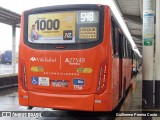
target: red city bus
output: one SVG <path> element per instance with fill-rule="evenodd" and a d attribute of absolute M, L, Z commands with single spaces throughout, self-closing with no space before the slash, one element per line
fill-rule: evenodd
<path fill-rule="evenodd" d="M 125 92 L 129 87 L 131 82 L 132 62 L 131 45 L 123 33 L 116 20 L 115 20 L 110 8 L 105 5 L 65 5 L 61 6 L 57 6 L 37 8 L 23 12 L 21 19 L 21 29 L 19 53 L 19 70 L 18 87 L 19 101 L 20 105 L 31 107 L 41 107 L 57 109 L 92 111 L 112 111 L 119 103 L 121 99 L 125 97 Z"/>

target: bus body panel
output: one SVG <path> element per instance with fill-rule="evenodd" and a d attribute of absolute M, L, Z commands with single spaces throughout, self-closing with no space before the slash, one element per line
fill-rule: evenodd
<path fill-rule="evenodd" d="M 113 107 L 114 109 L 116 105 L 117 107 L 118 102 L 119 88 L 119 69 L 113 69 L 118 67 L 116 66 L 119 66 L 119 59 L 117 58 L 113 58 L 112 61 L 112 69 L 113 67 L 112 71 L 112 75 L 113 87 L 112 91 L 113 89 Z"/>
<path fill-rule="evenodd" d="M 123 77 L 122 78 L 124 82 L 125 79 L 126 83 L 123 82 L 123 88 L 125 87 L 126 91 L 127 90 L 131 83 L 131 74 L 132 68 L 131 63 L 132 65 L 131 60 L 132 59 L 126 58 L 123 59 L 123 65 L 124 63 L 123 68 Z M 123 93 L 124 95 L 124 92 Z"/>
<path fill-rule="evenodd" d="M 122 79 L 121 83 L 122 81 L 121 91 L 119 87 L 120 82 L 119 73 L 119 69 L 115 69 L 113 68 L 118 68 L 119 64 L 119 59 L 117 58 L 113 58 L 113 67 L 112 71 L 113 70 L 112 74 L 113 80 L 113 109 L 118 105 L 120 101 L 123 97 L 126 91 L 123 90 L 127 90 L 131 84 L 131 60 L 129 59 L 123 59 L 122 72 L 122 78 L 120 79 Z M 119 94 L 121 94 L 121 96 L 119 99 Z"/>
<path fill-rule="evenodd" d="M 106 58 L 105 52 L 101 52 L 106 50 L 101 46 L 95 46 L 97 47 L 81 51 L 75 50 L 77 51 L 58 52 L 52 51 L 48 52 L 42 51 L 34 52 L 34 50 L 26 51 L 25 54 L 26 54 L 24 58 L 22 57 L 21 56 L 20 61 L 25 61 L 25 65 L 28 72 L 26 73 L 27 75 L 27 80 L 28 90 L 30 91 L 48 93 L 70 94 L 88 94 L 95 93 L 96 91 L 97 84 L 100 67 L 101 64 L 105 59 L 107 63 L 109 61 Z M 49 77 L 50 81 L 49 86 L 43 86 L 35 84 L 32 83 L 33 77 Z M 67 80 L 69 86 L 65 87 L 60 87 L 52 86 L 52 81 L 54 80 Z M 83 90 L 74 88 L 73 81 L 73 79 L 81 79 L 85 80 L 85 81 L 84 85 L 82 89 Z M 64 62 L 69 59 L 74 60 L 72 59 L 76 58 L 80 59 L 83 58 L 85 59 L 85 63 L 81 63 L 81 65 L 71 65 L 67 62 Z M 33 58 L 38 58 L 36 59 L 46 58 L 50 59 L 50 58 L 56 61 L 64 61 L 62 62 L 50 62 L 46 63 L 37 61 L 38 62 L 30 60 Z M 25 51 L 25 49 L 28 49 L 26 45 L 22 51 Z M 40 71 L 41 72 L 37 72 L 38 70 L 36 69 L 43 69 L 38 71 Z M 81 71 L 81 68 L 87 70 Z M 52 57 L 52 54 L 54 54 L 54 57 Z M 103 54 L 98 54 L 101 53 Z"/>
<path fill-rule="evenodd" d="M 18 80 L 19 84 L 19 102 L 21 105 L 28 106 L 45 107 L 57 109 L 79 110 L 90 111 L 110 111 L 114 109 L 118 104 L 120 100 L 118 97 L 120 92 L 119 89 L 119 75 L 120 71 L 119 66 L 120 59 L 114 58 L 113 53 L 111 31 L 111 19 L 110 8 L 107 6 L 105 6 L 104 13 L 104 26 L 103 41 L 98 45 L 91 48 L 80 50 L 38 50 L 31 48 L 24 43 L 24 14 L 22 14 L 21 23 L 20 49 L 19 58 L 20 63 L 19 68 L 19 76 Z M 100 71 L 101 67 L 105 64 L 107 66 L 106 89 L 101 94 L 97 94 L 97 89 Z M 121 60 L 123 64 L 122 65 L 122 78 L 126 77 L 126 83 L 130 77 L 127 72 L 128 63 Z M 22 66 L 26 69 L 26 91 L 21 84 L 21 77 L 23 73 L 21 72 Z M 33 82 L 36 81 L 37 77 L 45 78 L 49 79 L 49 84 L 43 85 Z M 74 79 L 79 79 L 83 81 L 81 87 L 75 85 Z M 67 81 L 67 84 L 61 86 L 54 83 L 58 82 Z M 122 89 L 123 87 L 123 78 L 122 80 Z M 123 95 L 123 89 L 122 91 L 121 98 Z"/>

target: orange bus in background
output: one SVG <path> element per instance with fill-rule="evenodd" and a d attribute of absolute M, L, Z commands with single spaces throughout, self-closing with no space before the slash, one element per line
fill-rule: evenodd
<path fill-rule="evenodd" d="M 130 44 L 114 17 L 109 7 L 105 5 L 66 5 L 62 6 L 56 6 L 37 8 L 23 12 L 21 19 L 21 29 L 19 53 L 19 69 L 18 88 L 19 104 L 24 106 L 33 107 L 41 107 L 57 109 L 92 111 L 112 111 L 119 103 L 122 98 L 124 98 L 126 90 L 129 88 L 131 82 L 132 62 L 132 49 Z"/>

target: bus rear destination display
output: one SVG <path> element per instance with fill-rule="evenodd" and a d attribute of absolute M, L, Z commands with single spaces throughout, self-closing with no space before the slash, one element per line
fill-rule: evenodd
<path fill-rule="evenodd" d="M 30 14 L 28 18 L 28 42 L 35 43 L 57 44 L 79 43 L 85 43 L 97 41 L 99 38 L 99 12 L 94 10 L 89 10 L 87 11 L 66 11 L 52 12 L 44 13 Z"/>

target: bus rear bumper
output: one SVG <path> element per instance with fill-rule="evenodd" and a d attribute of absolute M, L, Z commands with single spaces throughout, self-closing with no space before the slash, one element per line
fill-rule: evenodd
<path fill-rule="evenodd" d="M 30 91 L 29 92 L 22 90 L 24 89 L 19 89 L 19 101 L 20 105 L 26 106 L 37 107 L 51 108 L 55 109 L 68 110 L 72 110 L 89 111 L 112 111 L 112 103 L 109 98 L 111 97 L 111 94 L 105 94 L 105 93 L 101 95 L 92 94 L 86 95 L 69 95 L 55 94 L 41 93 Z M 28 96 L 29 97 L 24 97 L 24 96 Z"/>
<path fill-rule="evenodd" d="M 86 95 L 65 95 L 53 94 L 41 93 L 33 92 L 29 92 L 29 106 L 41 107 L 57 109 L 76 110 L 93 111 L 94 94 Z"/>

